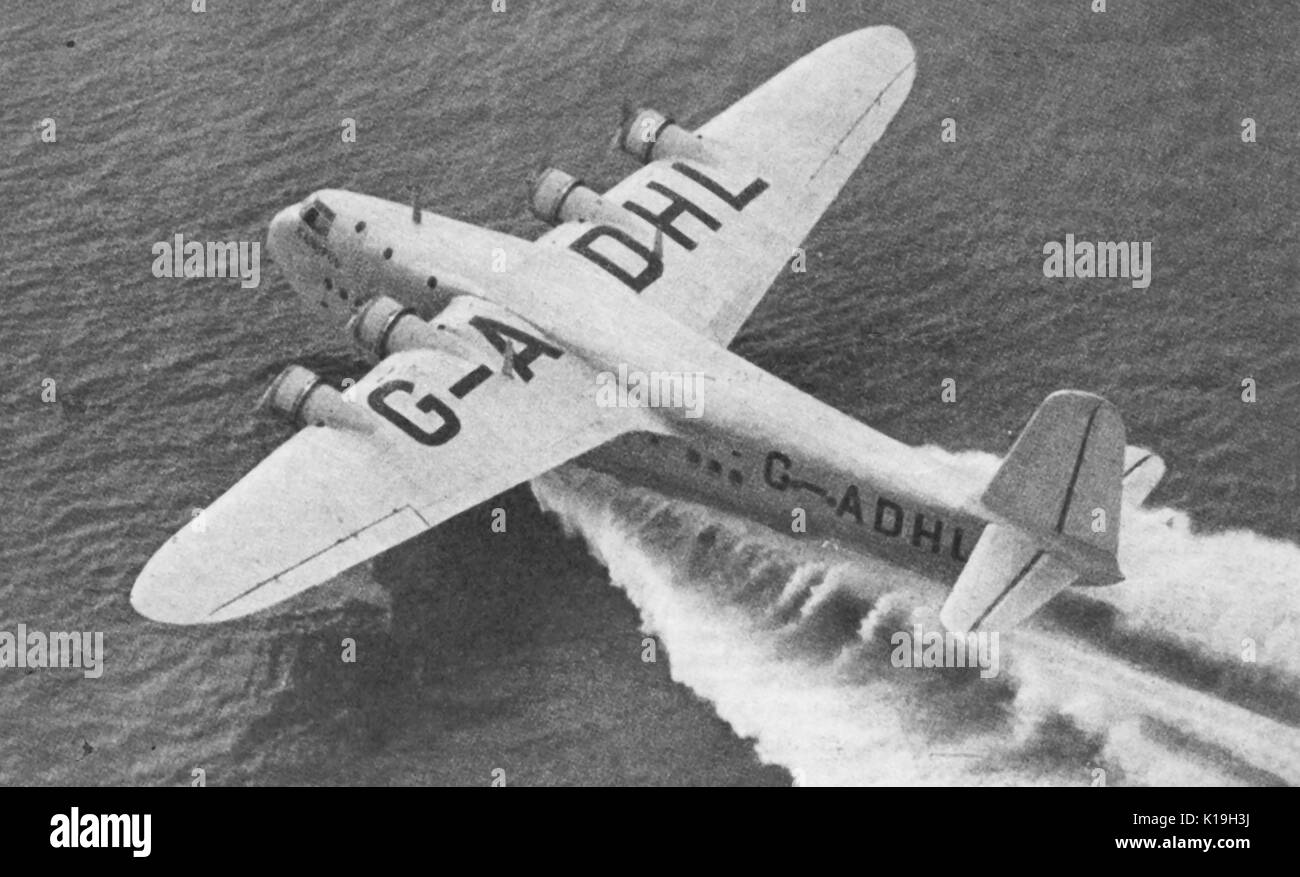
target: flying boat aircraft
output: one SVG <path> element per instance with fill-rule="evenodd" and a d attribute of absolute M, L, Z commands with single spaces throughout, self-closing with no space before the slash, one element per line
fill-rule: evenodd
<path fill-rule="evenodd" d="M 1123 491 L 1139 503 L 1164 471 L 1160 458 L 1127 446 L 1120 414 L 1105 399 L 1082 391 L 1058 391 L 1043 401 L 992 478 L 974 478 L 926 452 L 887 437 L 727 350 L 740 327 L 887 127 L 909 93 L 917 65 L 912 44 L 897 28 L 872 26 L 829 41 L 693 131 L 652 109 L 626 114 L 618 143 L 643 166 L 602 195 L 569 173 L 549 168 L 536 179 L 530 207 L 554 227 L 535 242 L 474 226 L 410 205 L 340 190 L 319 190 L 273 217 L 267 245 L 306 308 L 336 320 L 378 364 L 341 393 L 305 368 L 291 365 L 271 384 L 263 403 L 301 428 L 202 513 L 203 527 L 185 526 L 150 558 L 133 587 L 131 604 L 147 618 L 181 625 L 228 621 L 276 605 L 521 483 L 573 462 L 658 491 L 742 516 L 795 538 L 819 540 L 954 584 L 939 617 L 950 630 L 1006 629 L 1022 621 L 1067 586 L 1107 585 L 1123 579 L 1116 557 Z M 792 534 L 794 517 L 802 516 L 804 533 Z"/>

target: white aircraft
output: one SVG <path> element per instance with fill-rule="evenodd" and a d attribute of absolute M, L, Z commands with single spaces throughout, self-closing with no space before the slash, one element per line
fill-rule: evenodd
<path fill-rule="evenodd" d="M 1102 585 L 1122 580 L 1116 557 L 1122 481 L 1140 501 L 1164 472 L 1160 458 L 1127 448 L 1121 417 L 1103 398 L 1074 390 L 1054 393 L 1040 406 L 991 481 L 975 481 L 924 452 L 888 438 L 731 353 L 726 346 L 905 101 L 915 74 L 914 48 L 899 29 L 875 27 L 843 35 L 801 59 L 693 132 L 652 110 L 637 111 L 622 126 L 620 145 L 645 165 L 602 196 L 562 171 L 548 170 L 536 182 L 531 207 L 555 228 L 533 243 L 392 202 L 344 191 L 320 191 L 275 216 L 267 245 L 310 310 L 338 315 L 379 364 L 342 394 L 302 367 L 290 366 L 271 386 L 263 402 L 304 427 L 157 551 L 135 582 L 131 604 L 148 619 L 183 624 L 227 621 L 279 603 L 524 481 L 571 461 L 662 492 L 737 513 L 790 535 L 795 515 L 804 516 L 807 538 L 876 557 L 955 585 L 939 617 L 950 629 L 1007 628 L 1025 618 L 1067 585 Z M 626 385 L 634 375 L 692 378 L 703 405 L 610 406 L 611 378 Z"/>

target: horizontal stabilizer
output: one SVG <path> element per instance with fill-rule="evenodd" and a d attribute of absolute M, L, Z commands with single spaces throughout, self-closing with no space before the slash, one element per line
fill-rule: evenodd
<path fill-rule="evenodd" d="M 1146 449 L 1130 445 L 1126 450 L 1125 457 L 1123 483 L 1123 496 L 1125 504 L 1134 507 L 1140 506 L 1166 474 L 1166 465 L 1161 457 Z"/>
<path fill-rule="evenodd" d="M 963 632 L 982 628 L 996 630 L 1010 629 L 1029 616 L 1078 577 L 1078 573 L 1063 561 L 1047 552 L 1014 528 L 993 524 L 987 527 L 972 553 L 951 595 L 941 611 L 940 618 L 946 629 Z"/>

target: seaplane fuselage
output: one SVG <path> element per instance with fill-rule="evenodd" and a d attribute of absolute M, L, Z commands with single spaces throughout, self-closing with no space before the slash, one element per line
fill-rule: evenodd
<path fill-rule="evenodd" d="M 565 265 L 549 266 L 546 253 L 517 252 L 506 237 L 421 210 L 418 223 L 412 206 L 342 191 L 323 191 L 283 211 L 272 221 L 268 248 L 308 307 L 340 326 L 374 295 L 390 296 L 432 317 L 459 295 L 477 295 L 521 317 L 565 355 L 577 355 L 621 385 L 611 387 L 611 398 L 626 401 L 628 377 L 690 391 L 665 399 L 652 411 L 671 426 L 670 432 L 629 432 L 580 457 L 577 463 L 676 498 L 721 509 L 821 547 L 881 558 L 946 583 L 955 580 L 987 522 L 969 504 L 983 486 L 924 452 L 891 439 L 703 338 L 628 291 L 623 297 L 564 283 Z M 545 380 L 549 356 L 530 358 L 521 381 Z M 466 248 L 466 229 L 473 229 L 482 239 Z M 647 390 L 635 404 L 650 404 Z M 592 386 L 594 405 L 602 387 Z"/>

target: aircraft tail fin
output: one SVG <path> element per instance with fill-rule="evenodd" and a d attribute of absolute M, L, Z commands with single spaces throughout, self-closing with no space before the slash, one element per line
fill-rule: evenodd
<path fill-rule="evenodd" d="M 1053 393 L 1040 405 L 983 494 L 981 502 L 993 519 L 975 548 L 942 611 L 941 620 L 949 629 L 963 631 L 980 627 L 1009 628 L 1026 618 L 1071 582 L 1097 586 L 1123 580 L 1116 558 L 1125 452 L 1125 429 L 1116 408 L 1099 396 L 1075 391 Z"/>

